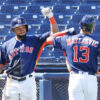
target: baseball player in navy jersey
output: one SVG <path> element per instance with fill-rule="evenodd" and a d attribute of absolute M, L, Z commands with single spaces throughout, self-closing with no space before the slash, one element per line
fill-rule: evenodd
<path fill-rule="evenodd" d="M 97 100 L 97 91 L 98 87 L 97 84 L 97 79 L 96 75 L 98 70 L 98 58 L 100 58 L 100 41 L 96 40 L 91 34 L 95 30 L 96 20 L 94 16 L 89 15 L 85 15 L 82 19 L 80 23 L 80 33 L 75 35 L 68 35 L 57 37 L 53 37 L 51 36 L 47 38 L 46 43 L 53 45 L 54 45 L 55 48 L 58 48 L 65 52 L 65 54 L 67 58 L 67 65 L 69 68 L 70 75 L 69 80 L 69 84 L 68 88 L 69 94 L 69 100 Z M 66 30 L 64 33 L 64 30 L 63 32 L 59 32 L 56 34 L 66 34 Z"/>
<path fill-rule="evenodd" d="M 12 19 L 11 24 L 11 28 L 13 32 L 14 32 L 16 36 L 7 41 L 1 46 L 0 57 L 0 72 L 5 64 L 7 64 L 8 69 L 7 70 L 7 81 L 5 86 L 3 92 L 2 100 L 37 100 L 36 93 L 36 87 L 35 76 L 34 74 L 37 61 L 37 59 L 39 55 L 39 49 L 40 51 L 43 44 L 47 37 L 51 35 L 53 33 L 58 32 L 58 28 L 55 20 L 53 16 L 52 10 L 49 8 L 44 8 L 43 10 L 42 8 L 42 13 L 43 13 L 49 18 L 51 26 L 51 31 L 53 32 L 48 32 L 43 34 L 42 32 L 41 35 L 37 35 L 29 36 L 26 34 L 28 31 L 28 26 L 24 18 L 20 17 L 15 17 L 17 18 Z"/>

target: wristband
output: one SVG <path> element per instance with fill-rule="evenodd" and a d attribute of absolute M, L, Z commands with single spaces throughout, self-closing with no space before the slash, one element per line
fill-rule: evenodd
<path fill-rule="evenodd" d="M 52 18 L 49 18 L 49 20 L 51 24 L 55 24 L 56 22 L 55 18 L 54 17 L 50 17 Z"/>

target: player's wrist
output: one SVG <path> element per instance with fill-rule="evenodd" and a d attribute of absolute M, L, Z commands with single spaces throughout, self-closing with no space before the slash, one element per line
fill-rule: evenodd
<path fill-rule="evenodd" d="M 55 16 L 53 16 L 49 18 L 49 20 L 51 24 L 55 24 L 56 22 L 56 21 L 54 17 Z"/>
<path fill-rule="evenodd" d="M 49 19 L 50 18 L 53 17 L 53 13 L 51 12 L 47 15 Z"/>

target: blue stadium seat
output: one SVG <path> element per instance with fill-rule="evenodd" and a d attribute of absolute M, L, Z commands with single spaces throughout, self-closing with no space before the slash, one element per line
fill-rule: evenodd
<path fill-rule="evenodd" d="M 41 23 L 40 28 L 37 32 L 37 34 L 42 34 L 46 32 L 50 31 L 50 26 L 47 24 L 42 24 Z"/>
<path fill-rule="evenodd" d="M 44 63 L 44 64 L 48 63 L 48 64 L 52 63 L 54 63 L 52 64 L 57 63 L 57 61 L 55 57 L 53 56 L 41 56 L 39 60 L 40 65 L 41 64 Z"/>
<path fill-rule="evenodd" d="M 59 4 L 68 5 L 75 5 L 73 6 L 78 5 L 80 5 L 78 4 L 82 1 L 80 0 L 59 0 Z"/>
<path fill-rule="evenodd" d="M 5 1 L 6 0 L 0 0 L 0 5 L 2 5 Z"/>
<path fill-rule="evenodd" d="M 16 5 L 25 6 L 23 5 L 27 6 L 30 2 L 31 3 L 32 0 L 7 0 L 5 3 L 5 4 Z"/>
<path fill-rule="evenodd" d="M 100 4 L 100 0 L 84 0 L 85 5 L 86 4 L 89 4 L 99 6 Z"/>
<path fill-rule="evenodd" d="M 97 22 L 100 24 L 100 17 L 99 15 Z"/>
<path fill-rule="evenodd" d="M 0 35 L 0 42 L 4 43 L 2 42 L 6 41 L 6 35 Z"/>
<path fill-rule="evenodd" d="M 27 13 L 28 14 L 22 14 L 21 16 L 25 18 L 28 24 L 41 24 L 41 17 L 37 15 L 33 15 L 31 12 L 31 14 Z"/>
<path fill-rule="evenodd" d="M 29 13 L 34 14 L 42 15 L 40 8 L 40 6 L 36 5 L 31 5 L 30 7 L 29 5 L 25 13 Z"/>
<path fill-rule="evenodd" d="M 32 35 L 36 34 L 36 30 L 32 25 L 28 25 L 29 30 L 27 34 L 28 35 Z"/>
<path fill-rule="evenodd" d="M 79 9 L 78 13 L 81 14 L 85 14 L 98 15 L 100 14 L 100 10 L 97 6 L 89 5 L 83 4 L 85 5 L 81 5 L 79 8 Z"/>
<path fill-rule="evenodd" d="M 51 51 L 46 48 L 48 47 L 45 47 L 42 52 L 40 57 L 50 57 L 51 55 L 50 51 L 51 53 Z"/>
<path fill-rule="evenodd" d="M 64 56 L 63 52 L 61 51 L 63 50 L 57 49 L 56 48 L 52 51 L 52 55 L 58 58 L 61 56 Z"/>
<path fill-rule="evenodd" d="M 50 23 L 48 18 L 46 17 L 47 18 L 42 18 L 42 20 L 41 20 L 43 24 L 48 24 L 49 26 L 49 22 Z"/>
<path fill-rule="evenodd" d="M 62 24 L 58 24 L 59 30 L 60 31 L 64 31 L 66 29 L 66 25 Z"/>
<path fill-rule="evenodd" d="M 58 2 L 55 0 L 33 0 L 32 3 L 32 5 L 41 5 L 39 6 L 43 5 L 41 6 L 46 6 L 49 7 L 47 6 L 52 6 L 56 4 Z"/>
<path fill-rule="evenodd" d="M 80 14 L 76 14 L 72 16 L 72 18 L 69 23 L 72 24 L 79 24 L 79 23 L 84 15 Z"/>
<path fill-rule="evenodd" d="M 2 7 L 1 5 L 0 13 L 11 14 L 18 15 L 16 14 L 21 14 L 23 10 L 21 8 L 17 6 L 7 5 L 3 5 Z"/>
<path fill-rule="evenodd" d="M 0 14 L 0 24 L 10 24 L 12 17 L 11 15 L 5 14 L 1 13 L 3 14 Z"/>
<path fill-rule="evenodd" d="M 57 22 L 57 24 L 66 24 L 68 20 L 64 15 L 56 14 L 54 16 Z"/>
<path fill-rule="evenodd" d="M 6 29 L 4 25 L 0 25 L 0 35 L 7 35 L 8 33 L 8 29 Z"/>
<path fill-rule="evenodd" d="M 96 26 L 95 30 L 93 34 L 98 34 L 99 36 L 100 32 L 100 24 L 96 24 Z"/>
<path fill-rule="evenodd" d="M 73 7 L 72 6 L 60 5 L 55 5 L 53 8 L 53 12 L 56 14 L 68 15 L 72 15 L 74 12 L 75 11 Z"/>

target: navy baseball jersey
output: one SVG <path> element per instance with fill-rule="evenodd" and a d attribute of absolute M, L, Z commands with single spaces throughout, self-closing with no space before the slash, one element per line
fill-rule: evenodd
<path fill-rule="evenodd" d="M 97 68 L 98 61 L 97 57 L 100 57 L 100 42 L 94 39 L 91 35 L 87 35 L 80 33 L 81 34 L 74 35 L 70 36 L 72 35 L 68 35 L 61 37 L 55 37 L 53 40 L 53 44 L 55 48 L 57 48 L 62 49 L 65 53 L 66 51 L 67 61 L 68 59 L 68 64 L 70 67 L 71 71 L 75 71 L 76 70 L 81 71 L 94 73 L 94 75 L 97 71 L 98 66 Z"/>
<path fill-rule="evenodd" d="M 41 47 L 43 43 L 49 35 L 50 34 L 48 31 L 47 33 L 39 35 L 30 36 L 26 36 L 26 38 L 20 41 L 16 40 L 16 38 L 14 37 L 11 39 L 7 41 L 2 45 L 0 53 L 1 54 L 0 59 L 0 64 L 5 64 L 5 62 L 7 62 L 8 68 L 8 69 L 7 73 L 15 76 L 21 77 L 26 75 L 32 72 L 33 72 L 36 62 L 38 53 L 41 48 Z"/>

